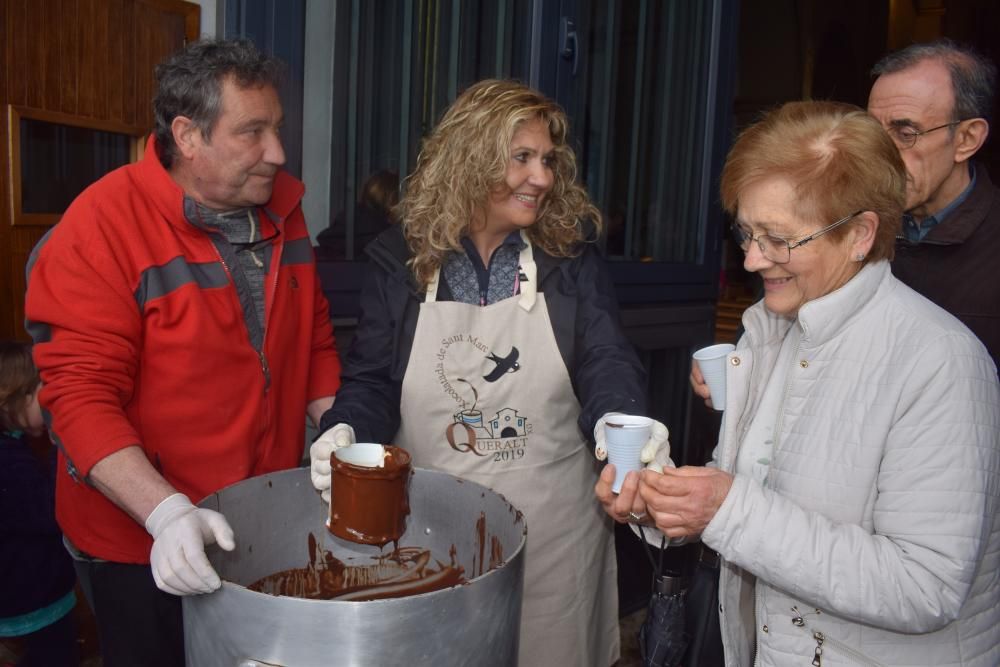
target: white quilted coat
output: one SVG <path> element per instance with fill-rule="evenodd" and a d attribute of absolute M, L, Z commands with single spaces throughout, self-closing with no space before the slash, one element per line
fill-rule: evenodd
<path fill-rule="evenodd" d="M 789 372 L 775 429 L 776 441 L 765 487 L 740 474 L 701 539 L 724 558 L 720 580 L 720 610 L 727 666 L 751 665 L 755 651 L 759 665 L 969 665 L 997 667 L 1000 663 L 1000 396 L 995 368 L 981 343 L 957 320 L 895 279 L 885 261 L 867 266 L 843 288 L 803 305 L 798 316 L 803 338 Z M 746 334 L 728 360 L 726 412 L 714 463 L 733 473 L 738 450 L 789 322 L 770 314 L 758 302 L 743 317 Z"/>

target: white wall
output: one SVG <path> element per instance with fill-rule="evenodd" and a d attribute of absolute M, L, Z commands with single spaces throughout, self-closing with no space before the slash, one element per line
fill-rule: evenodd
<path fill-rule="evenodd" d="M 311 237 L 315 241 L 316 236 L 328 226 L 331 220 L 330 197 L 332 124 L 333 91 L 332 87 L 334 48 L 333 42 L 336 22 L 336 4 L 325 0 L 307 0 L 304 72 L 304 99 L 309 101 L 303 107 L 303 136 L 310 139 L 303 142 L 302 173 L 307 192 L 302 203 L 303 211 Z"/>
<path fill-rule="evenodd" d="M 216 37 L 217 13 L 217 0 L 187 0 L 201 6 L 200 27 L 200 33 L 202 37 Z"/>

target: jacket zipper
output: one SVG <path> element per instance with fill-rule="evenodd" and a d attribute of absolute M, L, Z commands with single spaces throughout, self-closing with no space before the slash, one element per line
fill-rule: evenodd
<path fill-rule="evenodd" d="M 825 646 L 831 647 L 837 652 L 853 660 L 863 667 L 884 667 L 883 665 L 840 641 L 830 637 L 821 631 L 809 629 L 802 615 L 798 611 L 794 606 L 793 610 L 797 615 L 792 620 L 792 624 L 811 634 L 816 644 L 811 665 L 815 667 L 822 667 L 822 658 Z M 816 613 L 820 613 L 817 608 Z"/>
<path fill-rule="evenodd" d="M 273 247 L 270 266 L 271 272 L 271 279 L 269 283 L 269 293 L 265 294 L 264 303 L 265 311 L 263 319 L 264 323 L 264 329 L 261 341 L 261 347 L 258 354 L 265 378 L 263 409 L 264 424 L 262 431 L 262 436 L 272 422 L 271 405 L 269 398 L 269 391 L 271 384 L 271 374 L 268 361 L 264 352 L 266 345 L 269 328 L 269 321 L 275 301 L 279 276 L 281 255 L 283 254 L 284 239 L 282 238 Z M 259 451 L 258 462 L 264 455 L 264 451 Z M 270 311 L 267 306 L 269 299 L 272 305 Z M 269 215 L 265 210 L 264 215 Z"/>
<path fill-rule="evenodd" d="M 264 391 L 265 399 L 269 391 L 271 380 L 270 366 L 264 353 L 267 333 L 267 324 L 268 314 L 266 310 L 267 298 L 265 293 L 264 330 L 261 339 L 260 349 L 255 349 L 262 372 L 264 383 Z M 232 271 L 213 240 L 210 237 L 209 242 L 225 271 L 230 282 L 230 285 L 235 287 Z M 264 400 L 264 412 L 263 419 L 265 424 L 270 422 L 268 402 Z M 250 342 L 249 325 L 245 320 L 241 302 L 239 306 L 244 323 L 248 331 L 248 342 Z M 273 293 L 276 288 L 277 278 L 277 273 L 275 269 L 272 287 L 272 303 L 273 301 Z M 262 455 L 258 447 L 257 452 L 258 463 Z M 261 436 L 266 429 L 261 427 Z M 274 257 L 272 252 L 272 261 Z"/>
<path fill-rule="evenodd" d="M 267 360 L 263 350 L 258 350 L 257 353 L 264 377 L 265 380 L 264 393 L 267 394 L 271 383 L 271 376 Z"/>
<path fill-rule="evenodd" d="M 832 638 L 819 631 L 813 631 L 813 637 L 817 643 L 812 664 L 815 667 L 822 667 L 822 656 L 824 643 L 834 648 L 837 652 L 850 658 L 863 667 L 883 667 L 882 664 L 875 661 L 840 641 Z"/>
<path fill-rule="evenodd" d="M 281 248 L 276 252 L 272 252 L 272 279 L 270 282 L 270 293 L 265 295 L 265 299 L 264 329 L 259 354 L 264 372 L 265 376 L 265 395 L 269 390 L 271 382 L 271 376 L 269 366 L 264 351 L 266 344 L 269 328 L 268 324 L 270 313 L 267 308 L 268 297 L 269 295 L 273 310 L 280 266 Z M 283 250 L 283 241 L 281 241 L 282 245 Z"/>
<path fill-rule="evenodd" d="M 264 392 L 267 393 L 269 389 L 271 381 L 271 377 L 269 365 L 263 351 L 265 346 L 267 331 L 267 317 L 265 312 L 265 323 L 263 335 L 261 341 L 261 348 L 255 351 L 258 357 L 265 383 Z M 231 284 L 234 284 L 232 273 L 230 268 L 213 242 L 212 246 L 215 253 L 226 272 Z M 277 277 L 275 272 L 274 284 L 276 287 Z M 265 308 L 266 306 L 266 295 L 265 297 Z M 272 290 L 272 300 L 273 298 L 273 288 Z"/>

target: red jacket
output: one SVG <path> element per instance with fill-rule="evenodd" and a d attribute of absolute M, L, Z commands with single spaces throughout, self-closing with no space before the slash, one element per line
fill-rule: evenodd
<path fill-rule="evenodd" d="M 34 355 L 44 384 L 40 401 L 51 417 L 50 431 L 61 450 L 57 487 L 57 517 L 65 534 L 81 551 L 114 562 L 148 563 L 151 539 L 142 526 L 85 482 L 94 463 L 125 447 L 139 444 L 164 479 L 195 502 L 218 489 L 252 476 L 299 465 L 303 451 L 305 410 L 308 402 L 337 392 L 340 369 L 326 303 L 315 270 L 315 261 L 300 206 L 304 185 L 284 172 L 277 174 L 271 201 L 257 212 L 270 216 L 282 233 L 273 242 L 265 285 L 265 332 L 260 353 L 253 347 L 236 290 L 212 234 L 190 223 L 184 213 L 184 194 L 157 159 L 155 142 L 151 138 L 142 161 L 113 171 L 83 192 L 29 258 L 26 315 L 35 342 Z"/>

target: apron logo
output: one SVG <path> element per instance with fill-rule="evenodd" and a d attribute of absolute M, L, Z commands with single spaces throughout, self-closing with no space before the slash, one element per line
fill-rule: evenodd
<path fill-rule="evenodd" d="M 457 452 L 470 452 L 478 456 L 485 456 L 476 449 L 477 431 L 482 425 L 482 412 L 476 409 L 478 401 L 478 392 L 473 384 L 462 378 L 457 378 L 455 382 L 461 382 L 467 384 L 471 390 L 473 395 L 472 405 L 454 414 L 454 421 L 446 428 L 446 438 L 450 446 Z M 466 442 L 462 443 L 455 443 L 455 430 L 459 425 L 465 430 Z"/>
<path fill-rule="evenodd" d="M 449 444 L 456 452 L 470 452 L 478 456 L 484 456 L 484 454 L 477 451 L 475 447 L 476 441 L 476 435 L 474 429 L 462 421 L 456 421 L 449 425 L 446 431 L 446 437 Z M 454 433 L 457 426 L 462 426 L 465 430 L 467 442 L 463 443 L 456 443 Z"/>
<path fill-rule="evenodd" d="M 519 356 L 519 352 L 517 348 L 512 346 L 511 352 L 502 358 L 493 353 L 488 354 L 486 359 L 493 362 L 495 366 L 493 370 L 482 378 L 488 382 L 495 382 L 507 373 L 512 373 L 519 370 L 520 366 L 517 360 Z"/>
<path fill-rule="evenodd" d="M 501 398 L 499 407 L 484 413 L 479 404 L 479 392 L 473 382 L 461 377 L 449 376 L 445 368 L 445 362 L 454 350 L 476 366 L 492 367 L 483 377 L 494 394 L 502 385 L 492 384 L 507 374 L 517 372 L 520 368 L 518 348 L 511 346 L 509 352 L 502 356 L 491 351 L 486 342 L 477 336 L 463 333 L 448 336 L 442 339 L 440 348 L 437 353 L 433 371 L 443 392 L 457 403 L 458 410 L 452 414 L 450 422 L 444 428 L 446 441 L 454 452 L 473 455 L 496 463 L 512 462 L 525 457 L 532 426 L 527 417 L 508 405 L 503 408 L 508 399 Z M 487 369 L 471 371 L 477 375 Z"/>
<path fill-rule="evenodd" d="M 453 414 L 453 422 L 446 428 L 446 438 L 450 446 L 457 452 L 470 452 L 478 456 L 488 456 L 492 452 L 495 461 L 515 460 L 524 456 L 527 437 L 531 431 L 531 426 L 526 418 L 518 413 L 516 409 L 505 407 L 496 412 L 491 419 L 484 420 L 482 412 L 473 405 L 472 409 L 463 410 Z M 467 442 L 456 442 L 455 432 L 460 428 L 464 430 Z"/>

